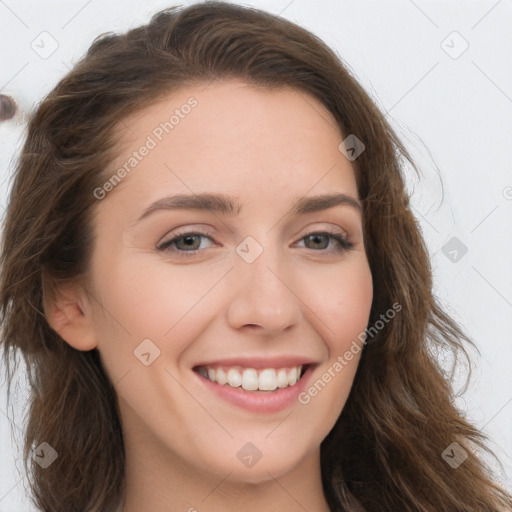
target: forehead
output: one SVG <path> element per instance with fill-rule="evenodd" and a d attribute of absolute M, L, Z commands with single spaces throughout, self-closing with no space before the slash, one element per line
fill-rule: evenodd
<path fill-rule="evenodd" d="M 357 195 L 354 172 L 351 164 L 338 149 L 343 137 L 333 116 L 319 101 L 304 92 L 290 88 L 270 89 L 252 86 L 236 80 L 181 88 L 160 99 L 151 106 L 124 120 L 119 127 L 119 154 L 106 173 L 107 177 L 123 166 L 127 171 L 114 194 L 125 188 L 136 189 L 138 196 L 152 198 L 160 192 L 179 193 L 224 192 L 270 199 L 270 190 L 280 190 L 284 199 L 288 190 L 293 197 L 309 192 L 320 193 L 335 187 L 340 191 Z"/>

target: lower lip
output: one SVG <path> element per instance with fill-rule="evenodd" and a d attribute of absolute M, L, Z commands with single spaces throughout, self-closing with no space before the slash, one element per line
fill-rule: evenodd
<path fill-rule="evenodd" d="M 284 410 L 298 402 L 298 396 L 306 387 L 312 373 L 313 365 L 310 365 L 302 377 L 295 385 L 285 388 L 272 391 L 247 391 L 240 387 L 236 388 L 226 385 L 221 385 L 211 381 L 197 372 L 194 372 L 203 383 L 213 392 L 218 396 L 228 402 L 237 406 L 253 412 L 264 413 L 274 413 Z"/>

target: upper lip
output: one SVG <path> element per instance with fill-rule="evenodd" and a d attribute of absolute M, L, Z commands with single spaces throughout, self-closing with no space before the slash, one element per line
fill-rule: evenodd
<path fill-rule="evenodd" d="M 194 365 L 194 368 L 203 367 L 231 367 L 238 366 L 246 368 L 262 369 L 267 368 L 285 368 L 297 366 L 304 366 L 317 363 L 311 358 L 293 355 L 295 356 L 284 356 L 272 357 L 264 356 L 242 357 L 235 357 L 201 362 Z"/>

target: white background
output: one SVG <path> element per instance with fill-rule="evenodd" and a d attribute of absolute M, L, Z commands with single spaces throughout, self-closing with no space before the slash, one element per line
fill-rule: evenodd
<path fill-rule="evenodd" d="M 512 165 L 511 161 L 512 109 L 512 0 L 470 1 L 435 1 L 253 0 L 249 4 L 283 16 L 313 31 L 338 52 L 386 115 L 416 159 L 424 174 L 420 181 L 407 171 L 412 203 L 430 251 L 435 277 L 435 292 L 450 314 L 465 327 L 477 344 L 481 355 L 471 351 L 474 369 L 469 389 L 457 402 L 471 420 L 490 437 L 492 446 L 506 469 L 498 477 L 512 489 L 512 338 L 509 325 L 512 314 L 511 236 L 512 232 Z M 0 205 L 3 212 L 11 169 L 23 135 L 23 116 L 54 86 L 99 34 L 108 31 L 122 31 L 148 21 L 154 11 L 173 5 L 170 1 L 54 0 L 0 0 L 0 92 L 13 95 L 21 109 L 15 120 L 0 123 Z M 0 512 L 27 512 L 25 482 L 16 469 L 17 448 L 12 444 L 3 388 L 0 401 Z M 453 262 L 441 250 L 455 236 L 467 247 L 467 254 Z M 19 408 L 14 411 L 16 424 L 13 428 L 19 440 L 22 412 Z M 53 54 L 40 56 L 33 48 L 49 50 L 58 45 Z"/>

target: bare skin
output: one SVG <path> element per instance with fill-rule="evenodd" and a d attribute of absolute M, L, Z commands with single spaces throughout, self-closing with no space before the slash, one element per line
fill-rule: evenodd
<path fill-rule="evenodd" d="M 97 348 L 118 395 L 125 441 L 127 494 L 123 512 L 213 511 L 328 512 L 321 482 L 320 445 L 340 415 L 352 385 L 361 353 L 333 375 L 333 364 L 367 326 L 373 294 L 372 279 L 364 246 L 362 212 L 346 203 L 314 212 L 295 214 L 291 211 L 297 199 L 322 194 L 342 193 L 358 200 L 354 168 L 337 147 L 343 139 L 331 114 L 313 98 L 291 89 L 269 90 L 252 87 L 237 80 L 184 88 L 125 121 L 119 128 L 123 139 L 119 156 L 112 165 L 112 174 L 152 137 L 156 143 L 125 178 L 97 204 L 94 226 L 96 241 L 87 283 L 64 290 L 52 311 L 50 323 L 70 345 L 81 351 Z M 233 358 L 280 357 L 292 355 L 314 363 L 307 389 L 330 370 L 332 379 L 307 403 L 295 402 L 275 412 L 252 411 L 223 399 L 194 369 L 201 363 Z M 212 211 L 159 209 L 138 220 L 152 202 L 177 194 L 195 195 L 208 192 L 234 196 L 243 207 L 237 216 Z M 198 103 L 158 140 L 154 129 L 193 96 Z M 345 250 L 332 236 L 306 236 L 329 228 L 349 240 L 353 247 Z M 183 239 L 164 249 L 157 248 L 179 234 L 196 233 L 189 248 Z M 239 453 L 246 444 L 262 457 L 252 466 Z M 134 353 L 145 338 L 151 340 L 144 352 L 152 362 L 146 366 Z M 236 249 L 240 246 L 256 258 L 250 263 Z"/>

